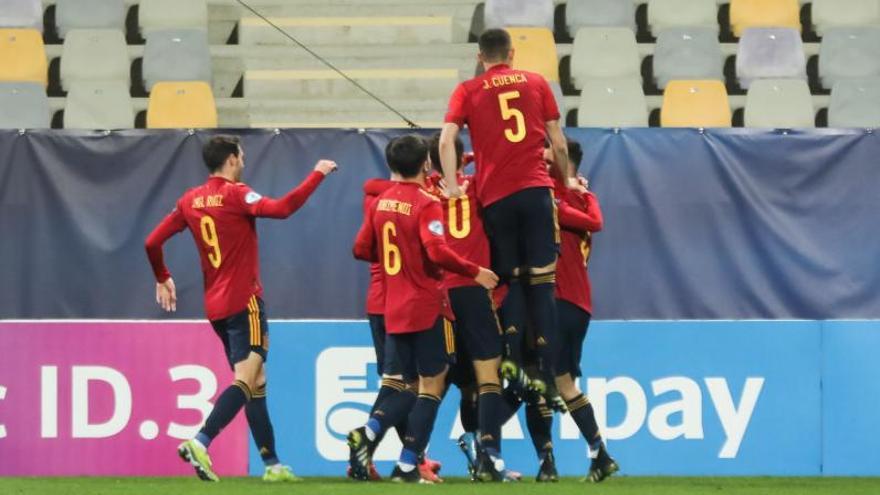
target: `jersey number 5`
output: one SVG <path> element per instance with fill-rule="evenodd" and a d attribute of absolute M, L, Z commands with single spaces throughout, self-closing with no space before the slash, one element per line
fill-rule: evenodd
<path fill-rule="evenodd" d="M 214 220 L 208 216 L 202 216 L 200 223 L 200 228 L 203 240 L 208 247 L 212 249 L 212 252 L 209 252 L 207 256 L 210 263 L 215 269 L 220 267 L 222 260 L 218 237 Z"/>
<path fill-rule="evenodd" d="M 519 91 L 508 91 L 510 92 L 500 93 L 498 96 L 502 119 L 506 121 L 511 119 L 515 119 L 515 129 L 505 129 L 504 134 L 507 140 L 513 143 L 518 143 L 524 140 L 526 136 L 525 120 L 522 112 L 515 108 L 510 108 L 509 102 L 520 97 Z"/>
<path fill-rule="evenodd" d="M 393 222 L 389 221 L 383 224 L 382 229 L 383 261 L 384 268 L 387 275 L 393 276 L 399 273 L 402 265 L 401 254 L 399 247 L 392 243 L 392 237 L 396 238 L 396 227 Z"/>
<path fill-rule="evenodd" d="M 463 196 L 459 198 L 450 198 L 448 206 L 449 210 L 448 212 L 449 234 L 456 239 L 465 239 L 469 234 L 471 229 L 469 196 Z M 459 222 L 457 205 L 461 204 L 461 218 Z"/>

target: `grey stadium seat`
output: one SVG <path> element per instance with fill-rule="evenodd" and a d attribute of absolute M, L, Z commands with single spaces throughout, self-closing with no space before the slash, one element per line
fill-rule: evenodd
<path fill-rule="evenodd" d="M 651 31 L 655 36 L 670 28 L 681 27 L 703 27 L 712 28 L 717 35 L 719 28 L 717 17 L 717 5 L 715 0 L 648 0 L 648 24 Z"/>
<path fill-rule="evenodd" d="M 0 28 L 31 28 L 43 31 L 43 9 L 41 0 L 0 0 Z"/>
<path fill-rule="evenodd" d="M 806 60 L 801 35 L 797 30 L 790 28 L 750 28 L 745 31 L 739 42 L 736 61 L 736 73 L 742 87 L 748 89 L 752 81 L 756 79 L 781 78 L 789 78 L 806 79 Z"/>
<path fill-rule="evenodd" d="M 124 32 L 125 28 L 126 7 L 123 0 L 56 0 L 56 23 L 59 35 L 62 39 L 66 37 L 68 32 L 74 29 L 117 29 Z"/>
<path fill-rule="evenodd" d="M 155 30 L 174 29 L 200 29 L 207 30 L 208 18 L 206 0 L 140 0 L 138 11 L 138 22 L 142 35 L 146 38 L 148 34 Z"/>
<path fill-rule="evenodd" d="M 143 65 L 143 72 L 144 84 L 147 90 L 151 90 L 154 84 L 161 81 L 204 81 L 210 84 L 212 79 L 210 51 L 206 31 L 198 29 L 153 30 L 148 36 L 144 50 Z"/>
<path fill-rule="evenodd" d="M 815 126 L 815 114 L 809 87 L 806 81 L 794 79 L 761 79 L 753 82 L 747 93 L 745 111 L 745 127 L 782 128 L 811 128 Z"/>
<path fill-rule="evenodd" d="M 723 66 L 724 60 L 717 34 L 717 30 L 709 27 L 681 27 L 679 28 L 667 28 L 659 34 L 655 47 L 653 61 L 654 75 L 660 88 L 664 89 L 670 80 L 724 80 Z"/>
<path fill-rule="evenodd" d="M 812 20 L 818 34 L 823 37 L 826 30 L 831 28 L 845 26 L 853 26 L 876 25 L 880 24 L 880 0 L 812 0 L 811 10 L 812 14 Z"/>
<path fill-rule="evenodd" d="M 484 11 L 484 22 L 485 28 L 524 27 L 546 27 L 552 31 L 554 27 L 554 5 L 552 0 L 486 0 Z"/>
<path fill-rule="evenodd" d="M 649 120 L 646 100 L 640 80 L 633 78 L 624 79 L 593 79 L 586 82 L 581 93 L 578 111 L 578 127 L 647 127 Z"/>
<path fill-rule="evenodd" d="M 880 128 L 880 78 L 861 79 L 841 80 L 834 85 L 831 94 L 831 100 L 828 113 L 828 127 L 843 127 Z"/>
<path fill-rule="evenodd" d="M 819 72 L 823 87 L 830 88 L 843 78 L 851 78 L 880 76 L 880 27 L 842 27 L 827 30 L 820 45 Z"/>
<path fill-rule="evenodd" d="M 573 84 L 578 88 L 589 78 L 608 78 L 641 77 L 641 61 L 634 33 L 627 28 L 580 28 L 575 37 L 571 57 L 571 75 Z"/>
<path fill-rule="evenodd" d="M 118 81 L 80 81 L 72 84 L 67 96 L 64 117 L 64 127 L 68 129 L 122 129 L 134 127 L 134 113 L 128 85 Z"/>
<path fill-rule="evenodd" d="M 64 42 L 61 60 L 60 73 L 62 87 L 67 89 L 73 82 L 87 80 L 99 80 L 118 81 L 130 86 L 130 62 L 125 37 L 121 31 L 113 29 L 92 30 L 88 29 L 70 30 Z"/>
<path fill-rule="evenodd" d="M 635 3 L 627 0 L 569 0 L 566 5 L 565 12 L 565 22 L 569 34 L 574 36 L 581 27 L 627 27 L 635 32 L 636 28 L 635 11 Z"/>
<path fill-rule="evenodd" d="M 0 82 L 0 129 L 39 128 L 50 128 L 51 116 L 48 97 L 42 84 L 38 83 L 18 82 Z"/>

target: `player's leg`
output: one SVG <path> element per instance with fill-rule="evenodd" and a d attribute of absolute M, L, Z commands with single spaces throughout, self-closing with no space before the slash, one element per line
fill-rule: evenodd
<path fill-rule="evenodd" d="M 459 319 L 455 324 L 456 359 L 447 376 L 447 390 L 450 385 L 455 385 L 460 391 L 459 411 L 460 419 L 464 432 L 457 440 L 457 444 L 465 457 L 470 478 L 474 481 L 477 453 L 477 436 L 479 427 L 478 418 L 478 386 L 472 360 L 468 351 Z M 453 312 L 455 312 L 455 303 L 452 302 Z M 455 288 L 449 292 L 454 292 Z"/>
<path fill-rule="evenodd" d="M 530 403 L 526 405 L 526 416 L 527 428 L 540 463 L 539 471 L 536 477 L 537 482 L 558 482 L 558 474 L 555 463 L 552 440 L 552 429 L 554 412 L 543 402 L 536 403 Z"/>
<path fill-rule="evenodd" d="M 592 461 L 588 478 L 594 482 L 600 482 L 618 470 L 618 466 L 605 449 L 595 416 L 593 406 L 579 388 L 575 379 L 581 376 L 580 364 L 583 345 L 590 320 L 589 313 L 566 301 L 559 301 L 559 335 L 561 343 L 557 360 L 557 371 L 556 384 L 570 415 L 588 444 Z"/>
<path fill-rule="evenodd" d="M 384 319 L 384 315 L 369 314 L 368 316 L 374 348 L 377 360 L 377 370 L 381 379 L 379 392 L 370 412 L 370 417 L 375 413 L 378 406 L 393 395 L 406 391 L 407 385 L 399 368 L 392 359 L 391 365 L 387 363 L 390 356 L 386 352 L 386 344 L 387 336 Z M 406 430 L 405 415 L 394 427 L 402 442 Z M 385 405 L 386 409 L 395 401 Z M 386 372 L 386 366 L 393 372 Z M 406 402 L 410 400 L 409 396 L 404 398 Z M 411 397 L 414 403 L 414 395 Z"/>

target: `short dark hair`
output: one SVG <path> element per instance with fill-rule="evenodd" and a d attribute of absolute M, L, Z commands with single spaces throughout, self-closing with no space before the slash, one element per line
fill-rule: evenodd
<path fill-rule="evenodd" d="M 481 34 L 478 40 L 478 44 L 480 52 L 485 60 L 490 61 L 501 61 L 506 60 L 512 47 L 512 41 L 510 35 L 506 30 L 494 28 L 485 31 Z"/>
<path fill-rule="evenodd" d="M 441 133 L 437 132 L 430 137 L 430 157 L 433 169 L 442 174 L 443 172 L 440 158 L 439 145 Z M 456 136 L 455 143 L 454 143 L 456 155 L 456 164 L 457 170 L 463 167 L 464 144 L 460 137 Z"/>
<path fill-rule="evenodd" d="M 574 165 L 576 171 L 579 167 L 583 157 L 583 153 L 582 148 L 580 143 L 567 136 L 566 135 L 567 146 L 569 158 L 570 162 Z"/>
<path fill-rule="evenodd" d="M 213 173 L 220 169 L 230 155 L 239 156 L 240 150 L 240 137 L 229 135 L 217 135 L 210 138 L 209 140 L 203 147 L 202 153 L 204 162 L 207 168 Z"/>
<path fill-rule="evenodd" d="M 428 146 L 423 137 L 415 134 L 409 134 L 392 139 L 388 144 L 385 151 L 388 165 L 391 170 L 398 173 L 404 178 L 412 178 L 418 176 L 425 162 L 428 158 Z"/>

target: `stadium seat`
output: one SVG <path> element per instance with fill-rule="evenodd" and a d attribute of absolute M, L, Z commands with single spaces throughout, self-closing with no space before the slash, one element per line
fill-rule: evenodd
<path fill-rule="evenodd" d="M 580 88 L 586 79 L 593 78 L 637 78 L 641 76 L 641 61 L 634 33 L 626 28 L 583 28 L 577 31 L 574 41 L 571 57 L 571 74 L 572 82 L 576 88 Z"/>
<path fill-rule="evenodd" d="M 744 32 L 738 46 L 736 61 L 736 72 L 740 84 L 744 89 L 748 89 L 753 80 L 763 78 L 789 78 L 806 79 L 806 59 L 802 40 L 798 31 L 790 28 L 750 28 Z"/>
<path fill-rule="evenodd" d="M 880 27 L 838 27 L 827 30 L 820 45 L 819 68 L 819 73 L 823 88 L 831 88 L 842 78 L 852 78 L 880 76 Z"/>
<path fill-rule="evenodd" d="M 515 51 L 513 63 L 514 68 L 538 73 L 542 75 L 549 81 L 559 81 L 558 61 L 556 47 L 552 32 L 545 28 L 508 28 L 512 41 L 512 46 Z"/>
<path fill-rule="evenodd" d="M 217 126 L 217 109 L 211 88 L 207 83 L 200 81 L 191 82 L 159 82 L 155 84 L 149 98 L 147 114 L 147 128 L 213 128 Z"/>
<path fill-rule="evenodd" d="M 863 79 L 839 80 L 832 89 L 830 105 L 828 111 L 828 127 L 843 127 L 880 128 L 880 78 L 871 78 Z"/>
<path fill-rule="evenodd" d="M 2 0 L 0 8 L 0 28 L 28 28 L 43 31 L 43 9 L 41 0 Z"/>
<path fill-rule="evenodd" d="M 755 81 L 749 89 L 746 99 L 744 121 L 746 127 L 777 128 L 810 128 L 815 127 L 815 114 L 809 87 L 806 81 L 791 79 L 764 79 Z"/>
<path fill-rule="evenodd" d="M 822 37 L 828 28 L 876 25 L 880 25 L 880 1 L 876 0 L 812 0 L 812 21 L 816 31 Z"/>
<path fill-rule="evenodd" d="M 528 27 L 543 27 L 552 31 L 554 27 L 554 4 L 552 0 L 487 0 L 485 4 L 484 19 L 485 28 Z"/>
<path fill-rule="evenodd" d="M 640 79 L 632 78 L 624 79 L 592 79 L 586 81 L 581 92 L 578 111 L 577 126 L 582 127 L 648 127 L 649 118 L 646 100 Z"/>
<path fill-rule="evenodd" d="M 654 51 L 653 64 L 654 74 L 659 88 L 664 89 L 670 80 L 724 80 L 723 66 L 724 60 L 716 29 L 709 27 L 696 26 L 688 27 L 667 28 L 659 34 Z"/>
<path fill-rule="evenodd" d="M 128 84 L 118 81 L 78 81 L 71 84 L 66 100 L 64 115 L 64 127 L 68 129 L 122 129 L 134 127 L 134 114 Z"/>
<path fill-rule="evenodd" d="M 670 81 L 665 90 L 663 100 L 661 112 L 661 127 L 731 127 L 732 117 L 726 86 L 720 81 Z"/>
<path fill-rule="evenodd" d="M 153 30 L 147 37 L 143 58 L 143 78 L 145 87 L 149 92 L 158 81 L 212 81 L 211 57 L 206 32 L 198 29 Z"/>
<path fill-rule="evenodd" d="M 636 28 L 635 9 L 635 3 L 630 1 L 612 0 L 568 0 L 565 11 L 565 22 L 569 35 L 574 36 L 581 28 L 590 27 L 618 27 L 627 28 L 635 32 Z"/>
<path fill-rule="evenodd" d="M 695 27 L 712 28 L 717 35 L 719 29 L 717 18 L 717 5 L 715 0 L 648 0 L 648 25 L 652 33 L 657 36 L 667 29 L 679 27 Z"/>
<path fill-rule="evenodd" d="M 56 0 L 56 23 L 59 35 L 62 39 L 66 38 L 68 32 L 74 29 L 115 29 L 125 32 L 126 7 L 123 0 Z"/>
<path fill-rule="evenodd" d="M 799 33 L 801 28 L 800 19 L 800 8 L 798 0 L 730 0 L 730 22 L 733 33 L 738 37 L 742 35 L 746 29 L 757 27 L 783 27 L 796 29 Z"/>
<path fill-rule="evenodd" d="M 39 128 L 50 128 L 51 116 L 48 99 L 44 88 L 41 84 L 32 82 L 0 82 L 0 129 Z"/>
<path fill-rule="evenodd" d="M 152 31 L 170 29 L 198 29 L 207 30 L 208 18 L 206 0 L 140 0 L 138 12 L 138 24 L 142 34 L 146 38 Z"/>
<path fill-rule="evenodd" d="M 41 31 L 30 29 L 0 29 L 0 77 L 0 81 L 33 82 L 41 83 L 44 87 L 48 85 L 48 66 Z"/>
<path fill-rule="evenodd" d="M 82 81 L 118 81 L 124 83 L 127 88 L 130 84 L 130 62 L 125 37 L 121 31 L 113 29 L 91 30 L 85 29 L 70 30 L 64 42 L 61 59 L 60 74 L 62 88 L 69 88 L 73 82 Z"/>

